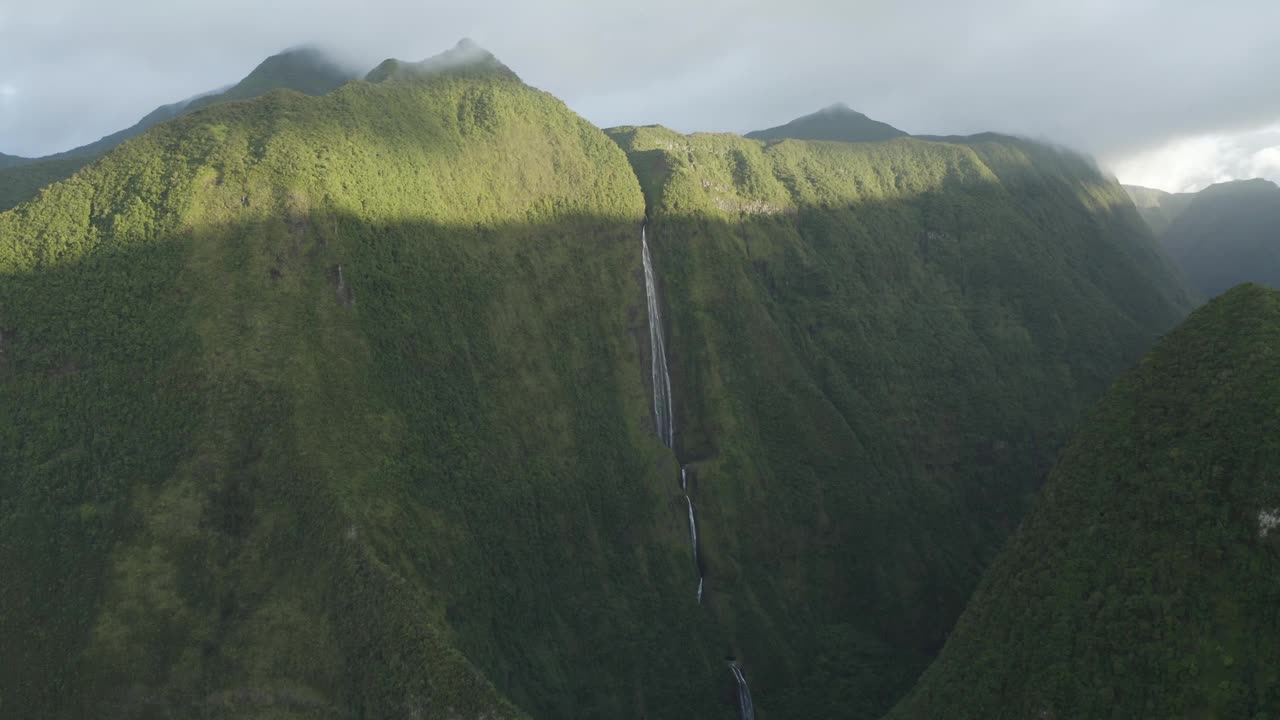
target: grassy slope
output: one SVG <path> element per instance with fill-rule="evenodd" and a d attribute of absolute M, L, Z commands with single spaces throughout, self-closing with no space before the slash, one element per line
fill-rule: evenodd
<path fill-rule="evenodd" d="M 694 463 L 709 606 L 728 629 L 732 651 L 745 661 L 760 707 L 775 717 L 876 717 L 888 708 L 937 649 L 989 558 L 1011 530 L 1069 428 L 1112 379 L 1187 311 L 1189 299 L 1122 190 L 1082 159 L 1007 138 L 976 138 L 968 145 L 901 140 L 874 144 L 783 142 L 767 144 L 728 135 L 681 135 L 659 128 L 619 128 L 609 132 L 628 152 L 649 201 L 650 235 L 668 309 L 681 460 Z"/>
<path fill-rule="evenodd" d="M 157 125 L 182 115 L 217 103 L 253 98 L 275 89 L 287 88 L 311 95 L 320 95 L 330 92 L 356 76 L 352 73 L 338 66 L 321 52 L 310 48 L 300 48 L 275 55 L 265 60 L 240 82 L 220 92 L 199 97 L 191 101 L 163 106 L 154 110 L 134 125 L 81 147 L 41 158 L 21 159 L 21 163 L 5 162 L 15 159 L 0 155 L 0 211 L 6 210 L 35 197 L 40 189 L 69 177 L 109 150 Z"/>
<path fill-rule="evenodd" d="M 1213 185 L 1196 194 L 1193 201 L 1168 227 L 1161 239 L 1175 260 L 1179 262 L 1194 287 L 1208 297 L 1216 296 L 1242 281 L 1256 282 L 1280 288 L 1280 226 L 1280 188 L 1267 180 L 1255 179 Z"/>
<path fill-rule="evenodd" d="M 1264 718 L 1280 714 L 1280 536 L 1260 533 L 1259 512 L 1280 512 L 1280 491 L 1273 480 L 1280 463 L 1280 425 L 1274 409 L 1280 393 L 1280 293 L 1248 285 L 1236 288 L 1195 313 L 1116 384 L 1067 448 L 1030 516 L 983 581 L 940 657 L 892 718 Z"/>
<path fill-rule="evenodd" d="M 91 712 L 121 717 L 507 717 L 519 715 L 507 699 L 539 717 L 726 717 L 733 711 L 713 690 L 730 681 L 691 595 L 687 536 L 673 461 L 654 437 L 650 420 L 638 232 L 644 202 L 624 156 L 606 137 L 552 98 L 505 76 L 449 74 L 420 82 L 354 83 L 319 99 L 280 91 L 250 102 L 219 105 L 154 129 L 0 219 L 0 641 L 9 660 L 0 669 L 0 714 L 76 717 Z"/>

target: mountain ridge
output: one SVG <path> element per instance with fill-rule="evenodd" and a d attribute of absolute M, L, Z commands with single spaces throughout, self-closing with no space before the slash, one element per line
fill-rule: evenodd
<path fill-rule="evenodd" d="M 1207 297 L 1213 297 L 1242 282 L 1257 282 L 1273 287 L 1280 286 L 1280 187 L 1264 178 L 1214 184 L 1195 194 L 1182 212 L 1175 217 L 1160 238 L 1197 290 Z"/>
<path fill-rule="evenodd" d="M 906 136 L 906 133 L 886 123 L 874 120 L 842 103 L 836 103 L 811 114 L 800 117 L 776 127 L 745 133 L 746 138 L 765 140 L 791 139 L 854 142 L 877 142 Z"/>
<path fill-rule="evenodd" d="M 1171 193 L 1157 189 L 1134 185 L 1122 185 L 1134 201 L 1135 205 L 1157 237 L 1161 236 L 1178 216 L 1185 210 L 1194 199 L 1196 193 Z"/>
<path fill-rule="evenodd" d="M 357 77 L 356 73 L 344 68 L 323 50 L 315 46 L 305 45 L 283 51 L 264 59 L 240 81 L 216 90 L 207 91 L 181 101 L 161 106 L 150 112 L 132 126 L 110 134 L 90 143 L 65 151 L 8 165 L 0 162 L 0 212 L 35 196 L 39 189 L 69 176 L 109 150 L 159 124 L 216 103 L 247 99 L 282 87 L 313 95 L 324 94 Z"/>

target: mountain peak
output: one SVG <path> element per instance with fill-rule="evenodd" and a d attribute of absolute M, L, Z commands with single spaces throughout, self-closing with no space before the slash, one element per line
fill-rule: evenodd
<path fill-rule="evenodd" d="M 825 114 L 851 114 L 866 117 L 864 114 L 856 111 L 847 104 L 843 102 L 836 102 L 821 109 L 818 113 Z"/>
<path fill-rule="evenodd" d="M 783 125 L 746 134 L 748 138 L 767 140 L 788 138 L 792 139 L 855 142 L 870 142 L 888 140 L 908 134 L 890 125 L 872 119 L 842 102 L 837 102 L 811 114 L 803 116 Z"/>
<path fill-rule="evenodd" d="M 518 79 L 515 73 L 497 59 L 493 54 L 465 36 L 451 49 L 416 63 L 409 63 L 393 59 L 386 60 L 367 75 L 365 79 L 371 82 L 383 82 L 389 80 L 402 80 L 419 78 L 437 75 L 446 72 L 457 72 L 491 74 Z"/>
<path fill-rule="evenodd" d="M 1235 194 L 1268 194 L 1280 191 L 1280 186 L 1269 180 L 1262 178 L 1251 178 L 1226 181 L 1212 184 L 1200 192 L 1209 196 Z"/>

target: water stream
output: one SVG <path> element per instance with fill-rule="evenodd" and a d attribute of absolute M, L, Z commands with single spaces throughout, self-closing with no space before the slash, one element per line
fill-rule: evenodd
<path fill-rule="evenodd" d="M 644 272 L 651 352 L 651 374 L 654 414 L 657 433 L 664 445 L 674 450 L 674 426 L 672 392 L 658 295 L 650 250 L 647 241 L 647 227 L 642 225 L 642 259 Z M 696 517 L 688 486 L 687 467 L 682 465 L 680 469 L 680 487 L 686 501 L 692 551 L 697 579 L 696 599 L 701 604 L 703 592 L 703 578 L 698 556 L 698 543 Z M 754 708 L 746 678 L 736 661 L 729 663 L 737 685 L 741 720 L 755 720 Z"/>
<path fill-rule="evenodd" d="M 730 662 L 730 668 L 734 676 L 738 689 L 738 697 L 740 712 L 740 720 L 755 720 L 754 706 L 752 700 L 749 687 L 744 674 L 739 666 L 736 662 Z"/>
<path fill-rule="evenodd" d="M 685 498 L 688 510 L 688 516 L 691 538 L 692 551 L 695 569 L 698 578 L 697 593 L 697 601 L 701 603 L 702 595 L 703 579 L 700 565 L 698 561 L 698 547 L 696 519 L 692 502 L 686 493 Z"/>
<path fill-rule="evenodd" d="M 667 362 L 660 310 L 651 256 L 647 240 L 646 228 L 642 227 L 642 257 L 644 271 L 651 351 L 651 374 L 655 420 L 658 436 L 667 447 L 673 447 L 674 439 L 671 386 Z"/>

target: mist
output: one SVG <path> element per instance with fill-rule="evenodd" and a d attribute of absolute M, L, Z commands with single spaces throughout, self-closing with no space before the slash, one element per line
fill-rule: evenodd
<path fill-rule="evenodd" d="M 51 0 L 37 5 L 0 7 L 0 152 L 36 156 L 67 149 L 130 125 L 155 107 L 235 82 L 267 56 L 299 44 L 317 44 L 365 71 L 387 57 L 418 62 L 469 36 L 536 87 L 550 91 L 598 126 L 659 123 L 683 131 L 747 131 L 775 125 L 838 101 L 912 133 L 959 134 L 990 130 L 1044 138 L 1094 154 L 1128 181 L 1138 178 L 1167 189 L 1236 173 L 1280 173 L 1262 146 L 1208 170 L 1191 167 L 1203 158 L 1185 148 L 1194 138 L 1252 136 L 1280 121 L 1280 97 L 1266 83 L 1280 73 L 1280 47 L 1270 36 L 1280 22 L 1280 4 L 1265 0 L 1218 3 L 1086 0 L 1051 4 L 993 0 L 974 2 L 708 1 L 691 6 L 671 0 L 644 3 L 482 0 L 463 4 L 374 0 L 364 3 L 229 0 L 216 4 L 130 0 L 112 3 Z"/>

